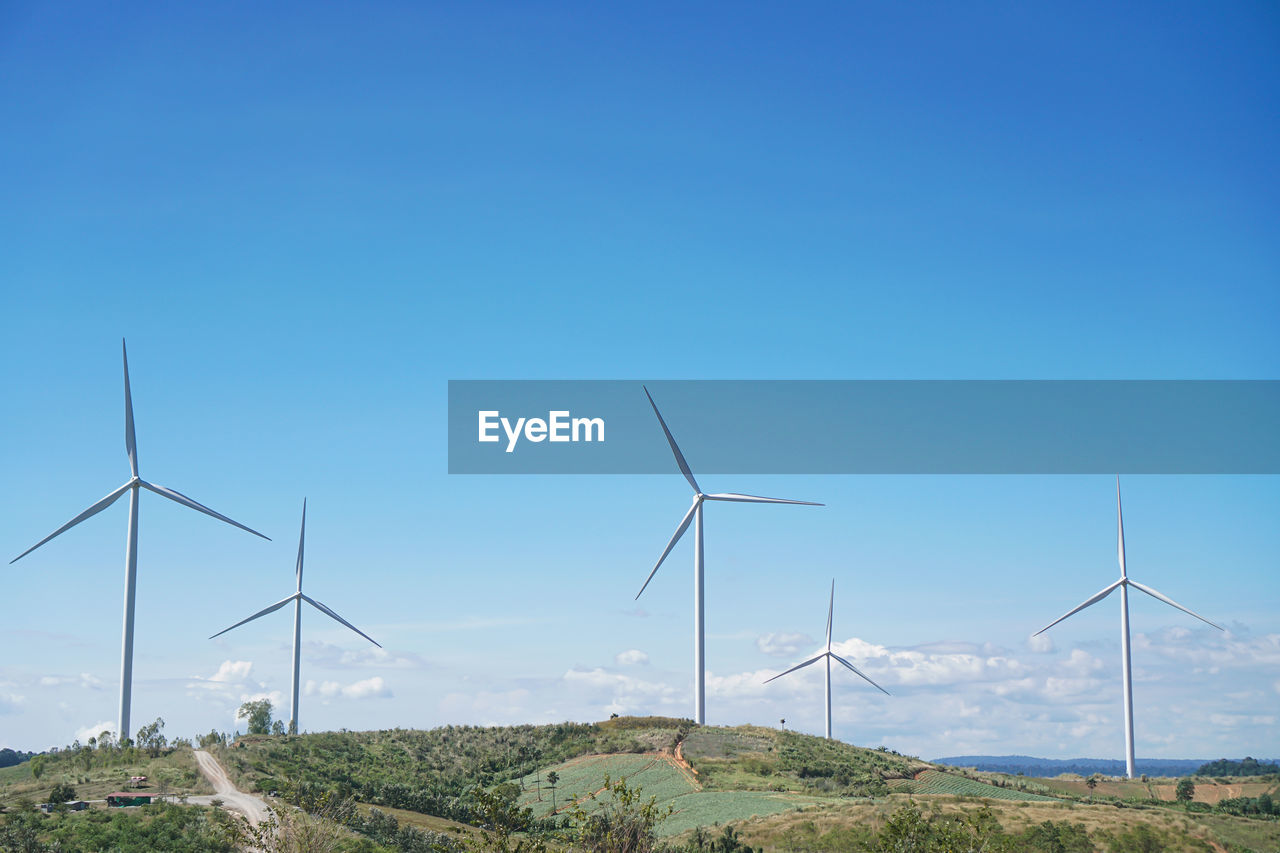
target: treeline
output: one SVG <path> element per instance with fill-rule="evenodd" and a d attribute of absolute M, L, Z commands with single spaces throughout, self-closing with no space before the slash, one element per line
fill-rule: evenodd
<path fill-rule="evenodd" d="M 1265 793 L 1258 797 L 1242 797 L 1223 799 L 1217 805 L 1218 810 L 1238 816 L 1280 816 L 1280 804 L 1269 794 Z"/>
<path fill-rule="evenodd" d="M 14 766 L 28 760 L 38 753 L 28 752 L 16 751 L 10 748 L 2 748 L 0 751 L 0 768 Z"/>
<path fill-rule="evenodd" d="M 117 740 L 111 732 L 105 731 L 94 737 L 90 737 L 83 745 L 78 739 L 69 746 L 30 756 L 30 767 L 33 778 L 38 780 L 47 772 L 87 772 L 95 768 L 134 764 L 146 757 L 154 758 L 169 754 L 176 748 L 192 746 L 189 740 L 178 738 L 170 742 L 163 733 L 165 722 L 161 717 L 138 730 L 136 739 Z"/>
<path fill-rule="evenodd" d="M 198 807 L 157 804 L 136 809 L 120 810 L 95 810 L 73 815 L 44 815 L 28 810 L 20 810 L 0 817 L 0 850 L 27 853 L 63 853 L 67 851 L 110 850 L 114 853 L 152 853 L 163 850 L 167 853 L 233 853 L 239 848 L 228 829 L 229 818 L 221 810 Z"/>
<path fill-rule="evenodd" d="M 1195 775 L 1216 777 L 1217 776 L 1240 777 L 1280 774 L 1280 764 L 1259 761 L 1251 757 L 1247 757 L 1239 761 L 1223 759 L 1203 764 L 1197 771 Z"/>

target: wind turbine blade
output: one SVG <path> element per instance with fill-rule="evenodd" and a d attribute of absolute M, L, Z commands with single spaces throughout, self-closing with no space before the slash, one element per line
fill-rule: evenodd
<path fill-rule="evenodd" d="M 875 682 L 855 667 L 848 661 L 833 652 L 832 657 L 847 668 L 874 686 L 886 695 L 891 695 L 888 691 Z"/>
<path fill-rule="evenodd" d="M 762 682 L 766 684 L 776 679 L 808 666 L 822 659 L 827 653 L 824 652 L 791 668 Z"/>
<path fill-rule="evenodd" d="M 831 638 L 833 615 L 834 593 L 834 578 L 832 581 L 828 617 L 826 628 L 826 638 L 828 651 L 830 651 L 831 645 Z"/>
<path fill-rule="evenodd" d="M 62 533 L 103 510 L 112 504 L 129 489 L 132 484 L 132 480 L 111 493 L 75 517 L 10 561 L 12 564 Z"/>
<path fill-rule="evenodd" d="M 642 386 L 657 417 L 672 450 L 680 470 L 696 493 L 700 494 L 701 490 L 694 477 L 685 459 L 653 400 L 646 387 Z"/>
<path fill-rule="evenodd" d="M 144 480 L 139 480 L 142 486 L 154 492 L 175 502 L 201 512 L 267 540 L 270 542 L 270 538 L 211 509 L 176 491 Z"/>
<path fill-rule="evenodd" d="M 1034 636 L 1039 635 L 1055 625 L 1082 610 L 1103 599 L 1125 582 L 1125 579 L 1118 580 L 1078 606 L 1052 622 L 1039 631 L 1035 632 Z"/>
<path fill-rule="evenodd" d="M 698 507 L 698 502 L 696 499 L 681 521 L 674 534 L 635 598 L 638 599 L 647 587 L 661 565 L 682 536 L 687 530 Z"/>
<path fill-rule="evenodd" d="M 213 639 L 234 629 L 235 628 L 278 610 L 294 600 L 298 597 L 297 592 L 268 607 L 258 612 L 211 636 L 209 639 Z"/>
<path fill-rule="evenodd" d="M 302 599 L 313 605 L 322 612 L 344 625 L 356 633 L 368 640 L 376 646 L 382 649 L 381 645 L 365 634 L 330 608 L 302 593 L 298 593 Z"/>
<path fill-rule="evenodd" d="M 304 557 L 305 523 L 306 515 L 306 498 L 304 497 L 300 535 L 296 565 L 297 589 L 301 593 L 302 584 Z"/>
<path fill-rule="evenodd" d="M 122 339 L 122 348 L 124 379 L 125 403 L 125 444 L 133 477 L 138 477 L 138 466 L 133 411 L 127 357 L 127 350 L 124 339 Z"/>
<path fill-rule="evenodd" d="M 1181 605 L 1152 588 L 1129 579 L 1129 584 L 1151 596 L 1180 610 L 1220 630 L 1225 630 L 1222 627 L 1189 609 Z"/>
<path fill-rule="evenodd" d="M 723 501 L 738 502 L 769 503 L 821 506 L 825 504 L 814 502 L 773 498 L 734 493 L 705 494 L 706 499 Z"/>
<path fill-rule="evenodd" d="M 1121 569 L 1122 577 L 1127 577 L 1124 536 L 1121 501 L 1119 478 L 1117 473 L 1116 479 L 1117 514 L 1118 530 L 1118 557 L 1119 565 Z"/>

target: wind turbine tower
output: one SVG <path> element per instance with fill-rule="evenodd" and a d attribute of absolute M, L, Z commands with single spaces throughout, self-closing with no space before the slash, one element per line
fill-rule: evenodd
<path fill-rule="evenodd" d="M 784 504 L 823 506 L 819 503 L 772 498 L 733 493 L 704 494 L 646 387 L 645 392 L 663 430 L 681 472 L 694 491 L 693 501 L 636 597 L 640 597 L 666 558 L 693 522 L 695 527 L 694 556 L 694 675 L 695 689 L 694 718 L 699 725 L 705 724 L 705 639 L 703 503 L 707 500 L 733 502 Z"/>
<path fill-rule="evenodd" d="M 305 533 L 306 501 L 304 497 L 300 535 L 296 563 L 296 589 L 293 594 L 210 637 L 213 639 L 238 627 L 282 608 L 290 602 L 294 602 L 294 624 L 292 670 L 292 685 L 289 733 L 298 733 L 298 715 L 300 672 L 301 618 L 302 610 L 301 605 L 304 601 L 366 639 L 377 647 L 382 648 L 378 643 L 358 629 L 327 606 L 306 595 L 302 591 Z"/>
<path fill-rule="evenodd" d="M 1122 511 L 1119 481 L 1117 474 L 1116 487 L 1118 534 L 1118 560 L 1121 573 L 1120 578 L 1081 604 L 1032 635 L 1037 636 L 1078 612 L 1104 599 L 1116 589 L 1120 589 L 1120 620 L 1122 655 L 1122 693 L 1127 777 L 1132 778 L 1136 777 L 1132 696 L 1131 647 L 1130 640 L 1128 587 L 1133 587 L 1220 630 L 1225 629 L 1172 600 L 1156 590 L 1127 577 Z"/>
<path fill-rule="evenodd" d="M 264 539 L 268 537 L 213 510 L 176 491 L 141 479 L 139 473 L 127 356 L 127 351 L 122 340 L 125 410 L 125 444 L 131 471 L 131 478 L 124 484 L 13 559 L 12 564 L 64 532 L 107 508 L 128 491 L 130 507 L 127 532 L 120 699 L 117 736 L 122 740 L 130 737 L 131 688 L 134 635 L 136 579 L 140 489 L 146 489 L 179 504 L 206 514 Z"/>
<path fill-rule="evenodd" d="M 834 578 L 832 582 L 826 631 L 826 650 L 811 658 L 785 671 L 766 680 L 765 684 L 824 659 L 826 668 L 825 679 L 825 738 L 832 739 L 831 664 L 833 659 L 887 695 L 891 695 L 886 690 L 832 650 L 832 627 L 834 596 Z"/>

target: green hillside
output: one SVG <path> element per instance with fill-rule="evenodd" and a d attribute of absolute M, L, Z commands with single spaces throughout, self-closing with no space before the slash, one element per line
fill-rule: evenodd
<path fill-rule="evenodd" d="M 704 853 L 709 850 L 756 851 L 877 851 L 905 836 L 920 841 L 913 849 L 981 849 L 1011 853 L 1113 852 L 1134 849 L 1179 852 L 1280 850 L 1280 824 L 1269 811 L 1235 805 L 1258 805 L 1271 790 L 1203 784 L 1195 803 L 1178 804 L 1154 781 L 1125 798 L 1110 794 L 1106 780 L 1096 786 L 946 769 L 884 749 L 867 749 L 808 735 L 757 727 L 700 727 L 685 719 L 621 718 L 600 723 L 482 728 L 468 727 L 245 737 L 234 744 L 209 746 L 242 790 L 279 793 L 282 801 L 320 812 L 337 804 L 346 810 L 343 849 L 462 852 L 487 846 L 505 831 L 555 853 L 574 849 L 573 834 L 608 815 L 617 802 L 605 781 L 623 779 L 641 803 L 654 799 L 663 818 L 655 828 L 667 853 Z M 55 782 L 75 783 L 79 796 L 104 790 L 140 771 L 178 790 L 196 783 L 189 748 L 145 750 L 100 745 L 42 756 L 38 781 L 27 765 L 0 770 L 0 803 L 11 807 L 0 819 L 0 843 L 26 825 L 50 844 L 63 832 L 96 837 L 106 826 L 102 813 L 42 816 L 23 811 L 22 802 L 38 802 Z M 209 826 L 154 807 L 131 816 L 111 816 L 111 826 L 138 836 L 165 828 L 197 840 Z"/>

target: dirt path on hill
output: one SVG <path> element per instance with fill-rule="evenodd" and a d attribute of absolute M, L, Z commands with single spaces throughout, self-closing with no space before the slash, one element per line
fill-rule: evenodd
<path fill-rule="evenodd" d="M 673 755 L 668 755 L 664 749 L 662 753 L 668 762 L 672 764 L 694 787 L 696 791 L 702 791 L 702 786 L 697 778 L 698 772 L 683 756 L 682 750 L 683 740 L 676 744 Z"/>
<path fill-rule="evenodd" d="M 265 802 L 259 797 L 239 791 L 234 785 L 219 762 L 209 753 L 203 750 L 193 750 L 199 769 L 212 785 L 216 793 L 211 795 L 189 797 L 189 802 L 210 805 L 215 798 L 223 800 L 223 808 L 244 815 L 254 826 L 268 819 L 269 812 Z"/>

